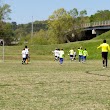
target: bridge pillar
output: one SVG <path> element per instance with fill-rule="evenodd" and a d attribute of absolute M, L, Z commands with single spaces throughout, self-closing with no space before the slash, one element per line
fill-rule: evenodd
<path fill-rule="evenodd" d="M 92 31 L 92 34 L 96 34 L 96 30 L 94 28 Z"/>

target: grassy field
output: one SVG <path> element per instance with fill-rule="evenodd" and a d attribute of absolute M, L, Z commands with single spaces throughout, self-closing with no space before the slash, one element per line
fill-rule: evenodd
<path fill-rule="evenodd" d="M 110 110 L 110 61 L 109 62 L 108 68 L 102 68 L 101 53 L 101 49 L 97 50 L 97 46 L 98 46 L 102 43 L 103 39 L 107 39 L 107 43 L 110 43 L 110 32 L 107 32 L 91 40 L 68 43 L 64 44 L 46 45 L 26 45 L 30 48 L 30 52 L 31 62 L 27 65 L 22 65 L 21 62 L 22 58 L 21 57 L 21 52 L 25 45 L 17 46 L 5 46 L 4 63 L 2 61 L 2 46 L 0 46 L 0 110 Z M 77 57 L 77 62 L 70 62 L 69 59 L 68 52 L 71 48 L 75 48 L 77 52 L 77 49 L 81 46 L 87 49 L 89 54 L 88 58 L 86 63 L 78 63 L 78 54 Z M 63 48 L 65 52 L 65 60 L 63 65 L 61 65 L 57 62 L 53 61 L 54 55 L 53 57 L 52 51 L 56 48 Z M 108 56 L 110 60 L 110 53 Z"/>
<path fill-rule="evenodd" d="M 60 65 L 59 62 L 53 61 L 45 61 L 41 60 L 37 61 L 32 60 L 28 65 L 23 65 L 22 66 L 21 61 L 14 61 L 16 60 L 8 61 L 10 60 L 4 62 L 4 63 L 0 62 L 0 110 L 110 110 L 110 65 L 109 63 L 108 68 L 102 68 L 102 64 L 101 60 L 89 60 L 85 63 L 71 62 L 69 60 L 65 60 L 63 65 Z"/>

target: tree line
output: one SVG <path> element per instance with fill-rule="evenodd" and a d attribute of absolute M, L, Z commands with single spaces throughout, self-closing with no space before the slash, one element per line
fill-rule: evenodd
<path fill-rule="evenodd" d="M 57 44 L 71 42 L 82 40 L 85 40 L 85 34 L 83 30 L 82 24 L 87 23 L 110 20 L 110 11 L 108 10 L 98 10 L 94 15 L 88 16 L 87 15 L 87 11 L 85 10 L 79 11 L 75 8 L 69 11 L 67 11 L 63 8 L 58 9 L 53 12 L 52 15 L 49 16 L 47 20 L 43 21 L 34 21 L 33 24 L 33 31 L 32 28 L 32 24 L 31 22 L 26 24 L 18 24 L 15 22 L 10 23 L 5 21 L 5 20 L 10 19 L 9 14 L 11 13 L 11 9 L 9 5 L 7 4 L 3 4 L 5 5 L 0 5 L 0 39 L 4 39 L 6 45 L 17 44 L 31 43 L 34 44 L 46 44 L 44 45 L 51 44 Z"/>

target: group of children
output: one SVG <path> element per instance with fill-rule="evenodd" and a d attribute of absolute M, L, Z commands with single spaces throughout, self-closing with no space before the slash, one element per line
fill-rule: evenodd
<path fill-rule="evenodd" d="M 62 64 L 64 60 L 65 54 L 63 49 L 59 49 L 57 48 L 53 51 L 51 52 L 54 54 L 55 58 L 54 59 L 55 61 L 59 61 L 60 63 L 61 64 Z M 29 49 L 26 45 L 25 47 L 22 51 L 22 64 L 28 64 L 29 58 L 30 58 L 29 55 Z M 88 57 L 88 53 L 86 49 L 83 50 L 81 46 L 80 48 L 78 48 L 79 62 L 85 62 L 86 60 L 87 55 Z M 73 61 L 77 60 L 76 59 L 76 52 L 74 48 L 73 48 L 69 50 L 69 54 L 68 55 L 70 56 L 70 60 Z"/>
<path fill-rule="evenodd" d="M 88 55 L 88 51 L 85 49 L 83 50 L 81 46 L 79 49 L 78 47 L 78 56 L 79 62 L 83 62 L 81 63 L 85 62 Z M 72 49 L 70 50 L 68 55 L 70 55 L 70 59 L 71 61 L 76 60 L 76 53 L 75 49 Z"/>
<path fill-rule="evenodd" d="M 64 57 L 64 53 L 63 49 L 57 49 L 57 48 L 53 51 L 51 52 L 54 53 L 55 59 L 53 60 L 58 61 L 59 61 L 61 65 L 63 63 Z M 85 62 L 88 55 L 88 53 L 86 49 L 83 50 L 81 46 L 79 49 L 78 47 L 78 56 L 79 62 L 83 62 L 81 63 Z M 72 48 L 73 49 L 70 49 L 68 54 L 70 57 L 71 62 L 72 61 L 76 61 L 76 52 L 74 48 Z"/>
<path fill-rule="evenodd" d="M 97 47 L 97 49 L 100 48 L 102 48 L 102 61 L 104 69 L 106 66 L 107 68 L 108 53 L 109 50 L 110 52 L 110 48 L 109 44 L 107 44 L 105 39 L 104 39 L 102 44 L 101 45 Z M 54 60 L 57 61 L 61 62 L 59 63 L 62 64 L 64 60 L 65 54 L 63 49 L 59 49 L 57 48 L 53 51 L 51 52 L 54 54 L 55 58 Z M 86 48 L 84 49 L 83 50 L 81 46 L 79 49 L 78 47 L 78 56 L 79 62 L 83 62 L 81 63 L 85 62 L 88 55 L 88 50 L 87 52 Z M 29 53 L 29 49 L 26 45 L 25 47 L 22 51 L 22 64 L 28 64 L 29 59 L 30 59 Z M 76 52 L 74 48 L 73 48 L 69 50 L 69 54 L 68 55 L 70 56 L 70 60 L 72 61 L 76 60 Z"/>
<path fill-rule="evenodd" d="M 24 49 L 23 48 L 21 55 L 22 53 L 22 64 L 28 64 L 29 58 L 29 49 L 26 45 Z"/>
<path fill-rule="evenodd" d="M 81 63 L 85 62 L 88 55 L 88 52 L 85 47 L 84 51 L 81 46 L 79 49 L 78 47 L 79 60 L 79 62 L 83 62 Z"/>
<path fill-rule="evenodd" d="M 51 52 L 53 53 L 55 57 L 54 61 L 59 61 L 61 65 L 63 62 L 65 54 L 64 56 L 64 50 L 62 49 L 57 49 L 57 48 L 53 51 Z"/>

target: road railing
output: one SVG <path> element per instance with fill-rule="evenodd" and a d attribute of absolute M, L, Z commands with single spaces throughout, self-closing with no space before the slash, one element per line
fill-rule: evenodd
<path fill-rule="evenodd" d="M 88 23 L 82 24 L 82 27 L 85 28 L 90 27 L 103 26 L 110 26 L 110 20 L 106 20 L 108 21 L 101 21 Z"/>

